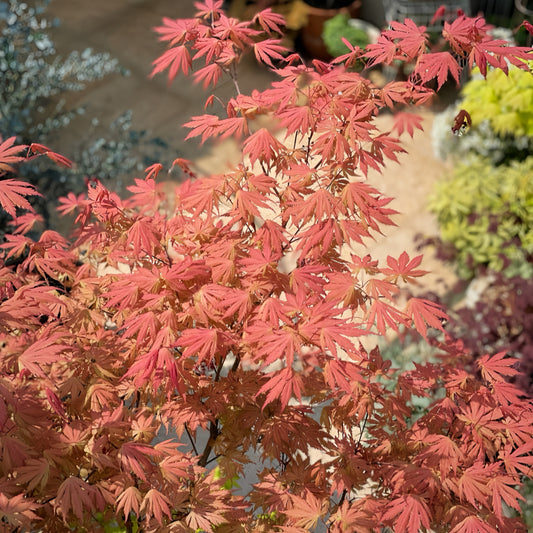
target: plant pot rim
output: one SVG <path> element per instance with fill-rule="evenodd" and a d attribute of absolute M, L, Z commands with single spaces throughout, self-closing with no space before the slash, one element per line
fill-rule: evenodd
<path fill-rule="evenodd" d="M 362 4 L 362 0 L 355 0 L 350 4 L 341 7 L 335 8 L 323 8 L 315 7 L 311 5 L 306 3 L 304 0 L 307 10 L 308 14 L 314 14 L 324 16 L 332 17 L 340 12 L 344 11 L 349 12 L 354 9 L 359 9 Z"/>

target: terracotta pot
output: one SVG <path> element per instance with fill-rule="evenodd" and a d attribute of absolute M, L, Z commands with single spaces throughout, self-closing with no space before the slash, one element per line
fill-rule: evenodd
<path fill-rule="evenodd" d="M 313 58 L 328 61 L 332 59 L 322 38 L 323 27 L 325 22 L 340 13 L 346 13 L 351 18 L 358 18 L 359 12 L 362 4 L 362 0 L 355 0 L 345 7 L 330 8 L 332 9 L 314 7 L 308 4 L 307 21 L 305 25 L 301 30 L 301 42 L 306 52 Z M 326 0 L 321 5 L 329 5 Z M 314 1 L 315 5 L 319 2 Z M 335 4 L 335 2 L 330 3 Z"/>

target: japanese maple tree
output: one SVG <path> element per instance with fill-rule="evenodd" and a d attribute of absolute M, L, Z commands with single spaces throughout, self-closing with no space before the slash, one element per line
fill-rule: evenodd
<path fill-rule="evenodd" d="M 491 38 L 485 20 L 461 15 L 442 32 L 450 50 L 431 54 L 425 29 L 408 20 L 395 24 L 365 50 L 353 48 L 334 65 L 318 62 L 308 65 L 282 46 L 283 18 L 268 9 L 246 22 L 225 16 L 221 0 L 205 0 L 192 20 L 165 20 L 156 30 L 169 47 L 154 63 L 153 74 L 167 70 L 170 80 L 181 71 L 210 88 L 226 75 L 232 79 L 237 93 L 217 111 L 193 117 L 185 126 L 203 142 L 229 137 L 240 139 L 243 159 L 236 167 L 211 176 L 195 176 L 192 165 L 181 159 L 174 160 L 188 178 L 169 199 L 157 181 L 162 165 L 153 165 L 129 188 L 133 196 L 124 200 L 93 179 L 86 196 L 61 198 L 60 211 L 76 215 L 77 231 L 70 241 L 50 230 L 33 241 L 28 234 L 37 219 L 26 196 L 38 192 L 10 175 L 25 158 L 45 154 L 62 165 L 70 162 L 42 145 L 16 146 L 13 138 L 0 143 L 0 203 L 12 217 L 13 234 L 6 235 L 0 267 L 0 518 L 10 531 L 94 531 L 115 521 L 127 531 L 287 531 L 374 532 L 387 526 L 396 532 L 525 532 L 520 516 L 520 485 L 533 466 L 533 405 L 507 378 L 516 375 L 515 361 L 504 354 L 479 358 L 475 375 L 462 364 L 468 359 L 459 344 L 441 340 L 439 362 L 415 366 L 414 370 L 395 370 L 372 344 L 372 337 L 413 328 L 426 338 L 431 330 L 441 330 L 447 313 L 430 301 L 414 297 L 403 303 L 396 298 L 401 288 L 423 277 L 422 257 L 389 257 L 383 265 L 368 254 L 364 243 L 393 223 L 391 200 L 365 181 L 369 168 L 379 170 L 404 149 L 393 132 L 379 132 L 373 120 L 381 110 L 426 103 L 449 75 L 457 79 L 463 63 L 506 69 L 507 61 L 525 69 L 529 51 Z M 342 65 L 358 60 L 375 65 L 408 60 L 416 66 L 409 80 L 379 87 Z M 280 77 L 267 90 L 240 94 L 237 64 L 248 51 Z M 402 112 L 394 125 L 399 134 L 421 126 L 417 116 Z M 413 397 L 431 397 L 429 409 L 417 414 Z M 257 476 L 250 491 L 238 488 L 251 468 Z"/>

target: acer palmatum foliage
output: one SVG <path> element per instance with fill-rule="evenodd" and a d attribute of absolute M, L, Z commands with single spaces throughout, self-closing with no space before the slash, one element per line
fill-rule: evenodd
<path fill-rule="evenodd" d="M 319 62 L 308 68 L 281 46 L 282 17 L 266 9 L 248 23 L 225 17 L 219 0 L 206 0 L 193 20 L 166 20 L 157 31 L 170 47 L 155 63 L 154 73 L 168 69 L 170 77 L 193 70 L 195 79 L 210 87 L 227 74 L 234 80 L 237 94 L 220 113 L 193 117 L 186 126 L 203 140 L 239 136 L 244 151 L 240 165 L 224 173 L 196 179 L 186 160 L 175 161 L 189 176 L 169 202 L 156 181 L 162 165 L 154 165 L 130 189 L 133 195 L 125 201 L 92 179 L 87 196 L 62 198 L 60 211 L 77 214 L 78 229 L 73 243 L 48 230 L 36 242 L 27 237 L 34 218 L 24 196 L 35 192 L 8 175 L 27 149 L 4 141 L 0 154 L 0 202 L 13 217 L 14 230 L 2 246 L 0 324 L 0 518 L 10 530 L 93 530 L 116 519 L 128 531 L 288 531 L 371 532 L 387 526 L 396 532 L 513 532 L 526 530 L 518 517 L 521 480 L 532 472 L 533 407 L 506 378 L 515 374 L 514 361 L 503 354 L 479 359 L 477 375 L 464 370 L 461 346 L 442 343 L 439 364 L 416 365 L 413 371 L 395 371 L 376 349 L 364 349 L 360 338 L 411 327 L 426 337 L 430 328 L 440 329 L 446 312 L 428 300 L 411 298 L 402 306 L 394 299 L 400 288 L 424 275 L 420 258 L 404 254 L 380 264 L 361 251 L 366 240 L 392 222 L 390 200 L 364 181 L 368 168 L 380 169 L 402 149 L 395 135 L 378 132 L 372 120 L 381 109 L 427 102 L 433 93 L 428 83 L 459 75 L 459 60 L 506 69 L 506 60 L 523 67 L 527 51 L 490 38 L 485 21 L 461 16 L 443 29 L 450 50 L 431 55 L 424 29 L 410 22 L 396 23 L 365 51 L 352 48 L 340 62 L 363 60 L 376 64 L 408 60 L 416 65 L 411 79 L 377 88 L 359 74 Z M 266 91 L 240 95 L 236 67 L 243 53 L 251 50 L 281 78 Z M 258 481 L 248 493 L 235 487 L 254 451 Z M 402 112 L 395 125 L 399 132 L 420 126 L 417 116 Z M 435 397 L 426 412 L 416 413 L 413 397 Z M 259 125 L 259 115 L 282 127 L 285 137 Z M 45 153 L 60 163 L 68 162 L 44 147 L 36 146 L 31 153 Z"/>

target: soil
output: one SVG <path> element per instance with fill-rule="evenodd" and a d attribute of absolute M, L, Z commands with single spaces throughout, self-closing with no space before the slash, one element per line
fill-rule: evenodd
<path fill-rule="evenodd" d="M 128 109 L 133 110 L 133 128 L 140 131 L 147 130 L 148 135 L 162 140 L 168 147 L 163 164 L 169 164 L 176 156 L 191 159 L 202 172 L 220 172 L 238 154 L 238 146 L 228 142 L 212 147 L 199 147 L 196 141 L 184 141 L 187 130 L 179 127 L 192 116 L 202 114 L 207 93 L 181 76 L 169 86 L 164 74 L 149 78 L 152 62 L 165 49 L 151 28 L 160 24 L 162 16 L 173 18 L 192 16 L 194 9 L 192 0 L 95 0 L 89 2 L 78 0 L 53 0 L 48 10 L 49 15 L 60 19 L 61 25 L 53 31 L 52 37 L 60 54 L 66 55 L 73 50 L 81 50 L 90 47 L 99 52 L 109 51 L 130 72 L 129 76 L 113 75 L 93 84 L 85 91 L 71 95 L 68 104 L 86 106 L 86 116 L 76 120 L 57 140 L 57 145 L 66 156 L 73 152 L 86 134 L 89 117 L 98 116 L 104 131 L 114 119 Z M 434 157 L 430 137 L 433 114 L 427 110 L 424 115 L 424 132 L 418 132 L 403 144 L 408 153 L 399 155 L 400 164 L 390 163 L 381 175 L 373 173 L 368 180 L 386 194 L 395 198 L 391 206 L 402 214 L 395 216 L 396 227 L 385 227 L 386 235 L 369 244 L 367 251 L 377 258 L 384 260 L 389 254 L 396 257 L 405 249 L 411 256 L 419 254 L 414 237 L 419 234 L 427 236 L 437 235 L 438 229 L 434 216 L 427 211 L 427 203 L 435 182 L 447 171 L 445 165 Z M 456 278 L 449 266 L 435 258 L 431 250 L 425 250 L 422 268 L 431 272 L 423 279 L 424 285 L 419 290 L 427 290 L 443 295 L 454 285 Z M 242 65 L 240 78 L 241 92 L 265 88 L 275 77 L 265 68 L 260 67 L 251 60 Z M 217 91 L 222 97 L 232 94 L 232 85 L 228 82 Z M 390 115 L 378 118 L 378 124 L 386 131 L 390 126 Z"/>

